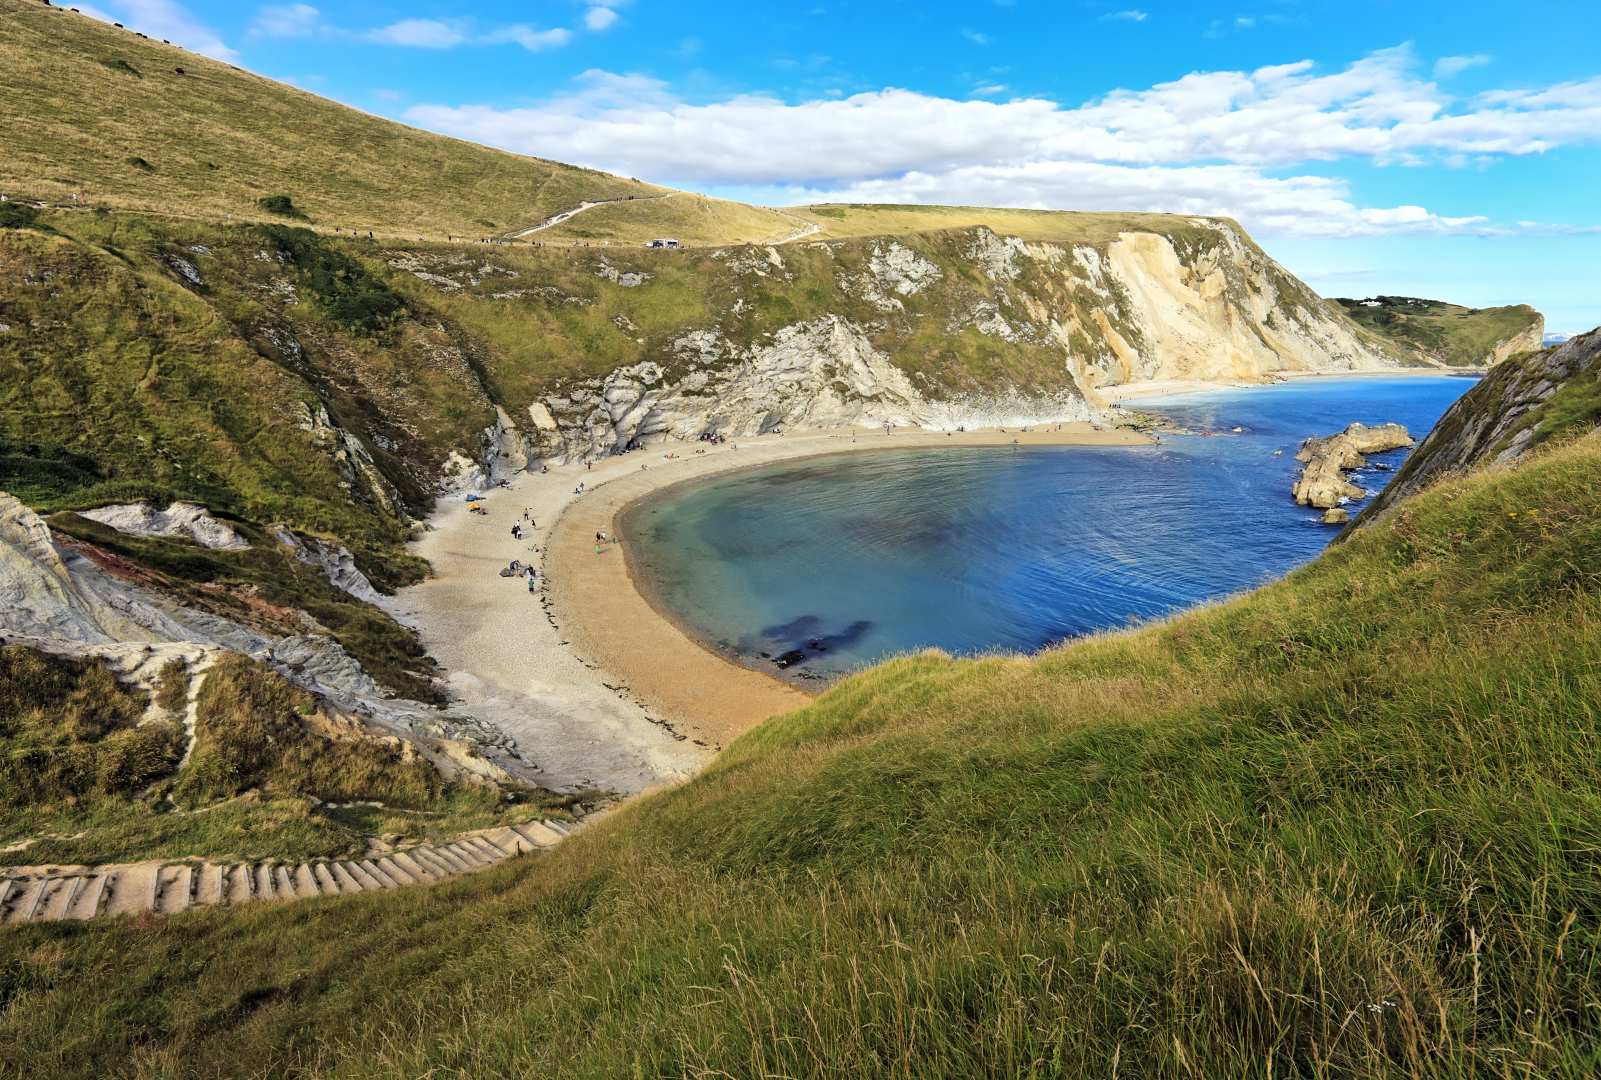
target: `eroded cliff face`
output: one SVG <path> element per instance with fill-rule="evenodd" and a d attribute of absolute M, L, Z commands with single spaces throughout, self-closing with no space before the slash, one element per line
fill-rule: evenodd
<path fill-rule="evenodd" d="M 944 429 L 1107 419 L 1103 388 L 1143 380 L 1258 381 L 1284 371 L 1337 371 L 1398 366 L 1394 345 L 1359 327 L 1268 258 L 1230 222 L 1195 217 L 1084 243 L 1034 241 L 978 227 L 916 236 L 725 249 L 667 257 L 636 252 L 568 253 L 580 266 L 544 271 L 492 270 L 495 253 L 453 266 L 446 257 L 390 259 L 388 264 L 459 301 L 476 300 L 487 326 L 499 306 L 564 331 L 577 325 L 613 350 L 619 361 L 608 370 L 570 378 L 503 405 L 475 453 L 466 449 L 444 487 L 490 481 L 546 459 L 590 457 L 665 438 L 692 439 L 708 431 L 739 438 L 784 428 L 894 425 Z M 695 313 L 664 327 L 663 304 Z M 518 275 L 517 291 L 484 284 Z"/>
<path fill-rule="evenodd" d="M 1372 501 L 1355 523 L 1360 528 L 1393 509 L 1402 500 L 1442 478 L 1480 466 L 1512 463 L 1543 442 L 1593 428 L 1601 418 L 1601 392 L 1596 391 L 1601 375 L 1601 329 L 1552 347 L 1513 359 L 1499 365 L 1449 409 L 1380 495 Z"/>

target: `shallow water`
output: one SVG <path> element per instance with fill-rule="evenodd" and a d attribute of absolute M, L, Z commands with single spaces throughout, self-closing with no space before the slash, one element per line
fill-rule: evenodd
<path fill-rule="evenodd" d="M 1310 380 L 1135 403 L 1143 411 L 1163 413 L 1187 428 L 1222 434 L 1167 436 L 1154 447 L 962 448 L 872 452 L 763 467 L 669 493 L 633 511 L 624 525 L 636 565 L 663 606 L 700 639 L 753 666 L 777 672 L 774 659 L 789 654 L 788 676 L 827 679 L 893 654 L 935 645 L 956 654 L 1033 650 L 1064 639 L 1165 614 L 1272 580 L 1315 556 L 1337 533 L 1290 499 L 1295 449 L 1307 435 L 1330 433 L 1353 421 L 1403 423 L 1419 439 L 1473 382 L 1463 377 L 1408 377 Z M 1355 482 L 1376 491 L 1390 474 L 1371 466 Z M 1372 466 L 1397 466 L 1406 451 L 1372 457 Z"/>

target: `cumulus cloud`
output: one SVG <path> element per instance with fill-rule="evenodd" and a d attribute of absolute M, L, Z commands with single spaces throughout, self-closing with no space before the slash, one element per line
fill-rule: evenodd
<path fill-rule="evenodd" d="M 605 6 L 593 6 L 585 13 L 584 20 L 586 28 L 595 32 L 604 31 L 616 23 L 620 17 L 613 8 Z"/>
<path fill-rule="evenodd" d="M 114 15 L 93 7 L 81 7 L 82 13 L 107 21 L 118 21 L 153 38 L 168 40 L 198 53 L 229 62 L 237 61 L 238 53 L 225 43 L 219 33 L 199 20 L 175 0 L 110 0 Z"/>
<path fill-rule="evenodd" d="M 462 44 L 469 39 L 463 24 L 430 19 L 413 18 L 402 20 L 369 32 L 367 36 L 372 42 L 414 48 L 447 49 Z"/>
<path fill-rule="evenodd" d="M 997 101 L 952 99 L 892 88 L 847 97 L 794 102 L 753 94 L 703 104 L 681 101 L 665 83 L 643 76 L 589 71 L 568 92 L 533 107 L 418 105 L 406 117 L 423 126 L 529 153 L 700 186 L 766 188 L 783 195 L 1090 208 L 1098 206 L 1233 214 L 1258 227 L 1305 233 L 1483 230 L 1487 224 L 1476 217 L 1440 216 L 1418 206 L 1360 208 L 1340 181 L 1314 175 L 1275 176 L 1313 163 L 1355 158 L 1381 164 L 1464 161 L 1543 152 L 1554 147 L 1601 140 L 1601 79 L 1457 99 L 1421 75 L 1410 48 L 1377 51 L 1335 71 L 1321 71 L 1308 61 L 1237 71 L 1197 72 L 1141 90 L 1122 89 L 1076 106 L 1038 97 Z"/>
<path fill-rule="evenodd" d="M 515 43 L 530 51 L 541 51 L 566 45 L 571 41 L 573 34 L 565 28 L 539 29 L 520 24 L 516 24 L 498 29 L 478 39 L 484 44 Z"/>

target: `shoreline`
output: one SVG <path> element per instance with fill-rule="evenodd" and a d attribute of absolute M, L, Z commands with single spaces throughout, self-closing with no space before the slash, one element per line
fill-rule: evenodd
<path fill-rule="evenodd" d="M 858 452 L 962 446 L 1135 446 L 1151 444 L 1149 436 L 1124 428 L 1097 430 L 1087 423 L 1061 424 L 1062 431 L 907 432 L 885 435 L 863 431 L 796 433 L 707 448 L 704 454 L 665 460 L 660 446 L 621 458 L 649 466 L 596 487 L 569 506 L 554 526 L 546 554 L 551 576 L 551 611 L 578 655 L 621 685 L 679 732 L 718 747 L 767 718 L 809 704 L 814 695 L 777 676 L 736 662 L 697 639 L 660 605 L 653 589 L 639 578 L 632 560 L 615 543 L 596 553 L 595 531 L 618 537 L 618 524 L 630 510 L 685 484 L 766 465 Z"/>
<path fill-rule="evenodd" d="M 1393 368 L 1371 368 L 1334 371 L 1279 371 L 1257 380 L 1213 381 L 1190 379 L 1146 380 L 1101 387 L 1096 390 L 1109 405 L 1119 405 L 1125 402 L 1154 397 L 1161 398 L 1190 394 L 1264 388 L 1285 382 L 1315 379 L 1338 379 L 1404 377 L 1483 377 L 1488 368 L 1422 367 L 1397 367 Z"/>

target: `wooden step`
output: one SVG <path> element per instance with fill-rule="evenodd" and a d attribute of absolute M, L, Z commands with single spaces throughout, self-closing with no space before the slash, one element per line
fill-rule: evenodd
<path fill-rule="evenodd" d="M 509 857 L 510 852 L 504 850 L 481 834 L 462 838 L 460 843 L 469 846 L 487 859 L 491 864 L 500 862 Z"/>
<path fill-rule="evenodd" d="M 362 859 L 357 863 L 381 888 L 397 888 L 400 883 L 386 873 L 371 859 Z"/>
<path fill-rule="evenodd" d="M 348 861 L 340 864 L 348 874 L 358 881 L 364 890 L 375 890 L 388 887 L 357 861 Z"/>
<path fill-rule="evenodd" d="M 223 869 L 221 903 L 231 906 L 249 902 L 255 898 L 255 881 L 254 868 L 249 864 L 235 864 Z"/>
<path fill-rule="evenodd" d="M 428 848 L 424 847 L 408 849 L 407 854 L 415 861 L 429 871 L 434 878 L 441 878 L 452 876 L 455 872 L 455 868 L 439 857 Z"/>
<path fill-rule="evenodd" d="M 33 917 L 34 921 L 56 921 L 63 917 L 83 879 L 81 875 L 70 875 L 47 878 L 46 888 L 40 895 Z"/>
<path fill-rule="evenodd" d="M 152 895 L 153 899 L 151 910 L 166 914 L 181 912 L 189 907 L 192 899 L 193 877 L 192 867 L 185 863 L 161 867 L 157 875 L 157 881 Z"/>
<path fill-rule="evenodd" d="M 92 919 L 99 914 L 106 895 L 106 887 L 109 874 L 102 872 L 86 875 L 62 917 L 67 919 L 82 920 Z"/>
<path fill-rule="evenodd" d="M 491 860 L 485 855 L 469 845 L 458 841 L 445 846 L 439 850 L 461 860 L 465 865 L 465 869 L 474 870 L 481 868 L 490 864 Z"/>
<path fill-rule="evenodd" d="M 371 887 L 349 869 L 347 863 L 328 863 L 330 871 L 344 892 L 357 892 L 366 891 Z"/>
<path fill-rule="evenodd" d="M 413 875 L 390 854 L 375 857 L 373 861 L 379 870 L 390 880 L 398 886 L 406 886 L 418 884 L 420 880 Z"/>
<path fill-rule="evenodd" d="M 334 876 L 328 863 L 317 863 L 311 865 L 310 870 L 318 884 L 321 892 L 326 895 L 337 895 L 345 891 Z"/>
<path fill-rule="evenodd" d="M 322 890 L 313 873 L 310 864 L 302 863 L 290 871 L 297 897 L 308 898 L 322 895 Z"/>
<path fill-rule="evenodd" d="M 273 879 L 278 899 L 290 899 L 296 895 L 294 882 L 291 873 L 291 868 L 286 864 L 275 864 L 273 868 Z"/>
<path fill-rule="evenodd" d="M 392 853 L 390 858 L 419 883 L 424 883 L 434 880 L 440 875 L 436 872 L 430 870 L 413 858 L 409 849 Z"/>
<path fill-rule="evenodd" d="M 193 899 L 195 905 L 211 906 L 221 903 L 223 890 L 223 873 L 224 869 L 221 865 L 208 862 L 202 865 L 197 872 L 197 879 Z"/>
<path fill-rule="evenodd" d="M 547 819 L 541 822 L 544 826 L 564 837 L 571 834 L 573 827 L 571 823 L 566 822 L 553 819 Z"/>
<path fill-rule="evenodd" d="M 253 886 L 252 895 L 254 899 L 265 900 L 271 900 L 276 898 L 278 893 L 271 863 L 256 863 L 251 869 Z"/>
<path fill-rule="evenodd" d="M 510 827 L 527 841 L 537 847 L 543 848 L 553 846 L 561 841 L 563 835 L 548 827 L 545 823 L 531 821 L 518 824 Z"/>
<path fill-rule="evenodd" d="M 117 870 L 112 880 L 108 882 L 110 897 L 104 909 L 108 914 L 129 915 L 142 914 L 151 910 L 159 864 L 141 864 L 122 867 Z"/>

